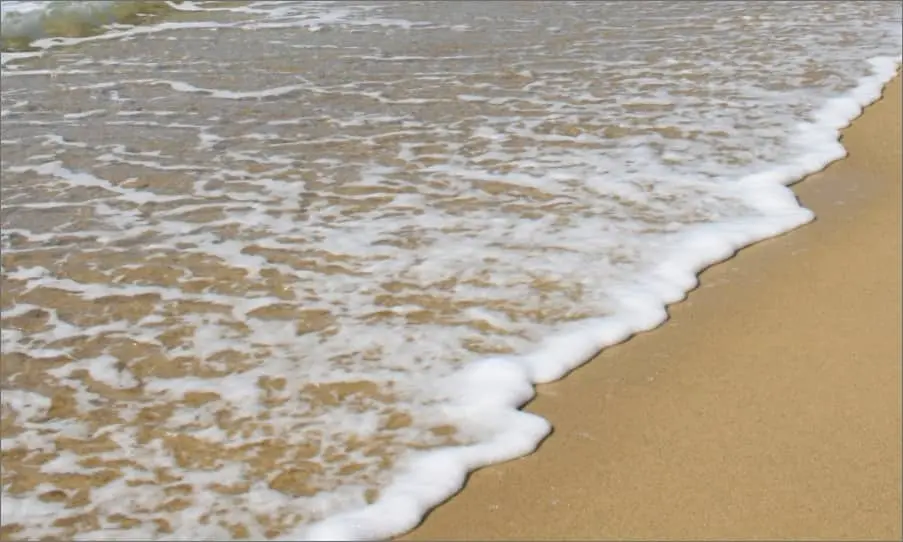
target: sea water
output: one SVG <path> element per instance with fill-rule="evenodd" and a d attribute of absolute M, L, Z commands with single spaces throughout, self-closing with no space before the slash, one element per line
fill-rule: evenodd
<path fill-rule="evenodd" d="M 461 487 L 468 470 L 530 453 L 550 430 L 548 421 L 517 409 L 534 395 L 534 384 L 558 379 L 607 346 L 665 322 L 666 308 L 696 286 L 698 271 L 753 242 L 786 232 L 814 219 L 786 186 L 845 154 L 837 132 L 875 100 L 900 63 L 900 3 L 896 2 L 99 2 L 2 2 L 2 257 L 2 520 L 4 537 L 99 539 L 377 539 L 404 532 Z"/>

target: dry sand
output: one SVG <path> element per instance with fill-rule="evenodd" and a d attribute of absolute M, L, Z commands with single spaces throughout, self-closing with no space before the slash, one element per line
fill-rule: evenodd
<path fill-rule="evenodd" d="M 701 275 L 701 287 L 671 309 L 671 320 L 660 328 L 612 348 L 562 381 L 541 387 L 527 410 L 549 418 L 556 431 L 532 456 L 475 472 L 463 492 L 436 510 L 407 539 L 825 539 L 901 539 L 901 167 L 901 97 L 899 77 L 885 88 L 885 96 L 842 134 L 850 156 L 793 187 L 804 205 L 817 212 L 817 221 L 790 234 L 755 245 Z"/>

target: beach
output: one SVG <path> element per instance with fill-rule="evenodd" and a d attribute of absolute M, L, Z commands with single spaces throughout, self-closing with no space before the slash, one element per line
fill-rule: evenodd
<path fill-rule="evenodd" d="M 899 89 L 848 132 L 851 157 L 797 188 L 803 207 L 789 185 L 845 156 L 839 135 L 900 71 L 903 11 L 899 2 L 312 2 L 292 1 L 74 2 L 4 1 L 0 14 L 0 179 L 0 449 L 0 539 L 384 540 L 410 532 L 438 505 L 414 538 L 467 538 L 876 537 L 899 533 L 899 315 L 899 126 Z"/>
<path fill-rule="evenodd" d="M 816 221 L 786 235 L 755 244 L 701 274 L 700 287 L 669 309 L 669 322 L 609 349 L 559 382 L 541 386 L 526 410 L 549 419 L 555 432 L 531 456 L 474 472 L 462 492 L 435 510 L 404 540 L 595 539 L 810 539 L 900 540 L 901 535 L 901 97 L 899 76 L 885 87 L 884 96 L 843 132 L 842 141 L 850 155 L 792 187 L 803 205 L 816 213 Z"/>

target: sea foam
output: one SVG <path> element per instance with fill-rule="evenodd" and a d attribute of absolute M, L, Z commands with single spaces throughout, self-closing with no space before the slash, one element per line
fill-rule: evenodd
<path fill-rule="evenodd" d="M 29 43 L 38 61 L 4 55 L 3 90 L 2 346 L 16 392 L 3 394 L 3 415 L 18 431 L 3 434 L 4 470 L 15 481 L 17 460 L 28 457 L 39 486 L 11 483 L 3 491 L 3 524 L 20 524 L 22 537 L 368 539 L 389 537 L 415 526 L 426 511 L 457 491 L 473 468 L 528 454 L 550 432 L 548 421 L 518 409 L 533 396 L 535 384 L 559 379 L 606 347 L 664 322 L 667 307 L 696 286 L 699 271 L 753 242 L 791 230 L 812 220 L 786 185 L 844 155 L 837 132 L 877 96 L 900 62 L 899 10 L 889 3 L 472 3 L 438 3 L 180 2 L 177 17 L 133 26 L 111 24 L 98 34 L 76 37 L 46 36 Z M 110 477 L 68 508 L 52 503 L 66 473 Z M 34 456 L 37 450 L 57 450 L 55 457 Z"/>
<path fill-rule="evenodd" d="M 617 313 L 607 318 L 580 322 L 543 341 L 538 349 L 525 355 L 485 359 L 469 364 L 448 382 L 457 404 L 448 408 L 464 425 L 479 426 L 483 434 L 480 444 L 430 451 L 410 460 L 407 470 L 396 478 L 376 503 L 358 510 L 343 513 L 285 536 L 281 540 L 372 540 L 390 537 L 414 528 L 429 510 L 462 488 L 467 473 L 479 467 L 520 457 L 533 451 L 551 429 L 547 421 L 518 409 L 533 396 L 533 385 L 557 380 L 601 351 L 638 333 L 657 327 L 667 319 L 666 305 L 682 300 L 698 283 L 697 274 L 708 266 L 723 261 L 745 246 L 790 231 L 813 220 L 815 214 L 799 205 L 789 185 L 847 155 L 839 140 L 839 131 L 861 114 L 863 108 L 879 98 L 884 85 L 897 74 L 902 58 L 878 57 L 869 59 L 874 74 L 860 79 L 858 85 L 845 96 L 833 98 L 814 115 L 814 122 L 800 125 L 794 144 L 806 151 L 799 157 L 767 171 L 746 176 L 737 184 L 744 200 L 763 212 L 760 219 L 695 226 L 661 258 L 663 263 L 629 287 L 620 290 Z"/>

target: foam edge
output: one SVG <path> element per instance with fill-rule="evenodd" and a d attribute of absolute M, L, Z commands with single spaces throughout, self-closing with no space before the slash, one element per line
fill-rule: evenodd
<path fill-rule="evenodd" d="M 788 186 L 846 156 L 846 151 L 839 142 L 840 132 L 881 96 L 884 86 L 898 73 L 903 56 L 869 58 L 873 74 L 860 79 L 857 86 L 847 95 L 831 99 L 816 112 L 816 122 L 801 124 L 797 139 L 806 138 L 810 151 L 783 165 L 739 180 L 736 188 L 763 217 L 695 226 L 682 241 L 671 248 L 663 263 L 648 273 L 618 299 L 619 309 L 614 315 L 572 324 L 541 343 L 537 349 L 527 355 L 482 359 L 466 366 L 452 380 L 462 392 L 447 413 L 453 418 L 478 419 L 489 437 L 477 444 L 442 448 L 417 454 L 374 504 L 335 515 L 285 535 L 278 540 L 376 540 L 394 537 L 415 528 L 429 511 L 457 493 L 463 487 L 469 471 L 517 458 L 532 453 L 552 429 L 547 420 L 518 409 L 535 396 L 534 384 L 555 381 L 596 356 L 601 350 L 621 342 L 635 334 L 656 328 L 667 319 L 666 306 L 684 298 L 698 283 L 698 272 L 730 257 L 743 247 L 790 231 L 813 220 L 815 214 L 801 206 Z"/>

